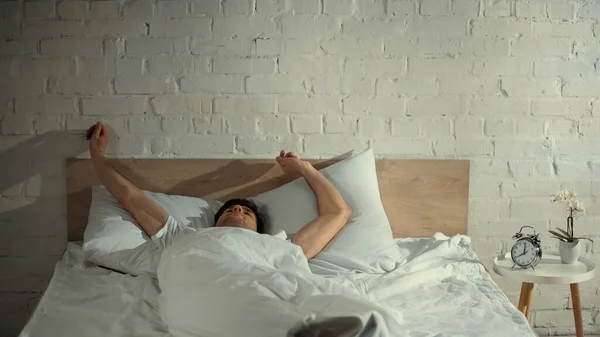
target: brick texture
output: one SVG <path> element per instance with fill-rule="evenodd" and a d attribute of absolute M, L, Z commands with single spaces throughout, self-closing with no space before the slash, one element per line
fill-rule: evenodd
<path fill-rule="evenodd" d="M 544 241 L 548 239 L 545 227 L 564 222 L 565 212 L 547 200 L 561 186 L 577 190 L 590 210 L 578 221 L 581 231 L 596 241 L 583 253 L 600 265 L 600 178 L 600 6 L 594 1 L 540 0 L 216 0 L 61 1 L 0 1 L 0 162 L 13 173 L 27 166 L 28 177 L 11 177 L 0 194 L 0 257 L 17 272 L 0 274 L 0 307 L 16 309 L 0 319 L 0 335 L 17 335 L 33 307 L 30 302 L 41 294 L 64 244 L 64 160 L 68 157 L 89 156 L 79 134 L 97 120 L 109 126 L 114 139 L 109 149 L 110 155 L 129 157 L 272 157 L 283 147 L 305 157 L 328 157 L 371 146 L 379 158 L 414 158 L 467 159 L 471 161 L 471 184 L 469 228 L 477 254 L 487 263 L 521 223 L 530 222 L 541 229 Z M 536 331 L 549 335 L 574 334 L 568 298 L 557 288 L 546 288 L 534 300 L 531 322 Z M 582 284 L 585 333 L 599 332 L 598 283 Z M 513 301 L 519 299 L 517 282 L 498 283 Z M 45 221 L 5 221 L 5 217 L 30 219 L 33 215 Z M 15 148 L 19 154 L 3 161 L 2 152 Z"/>

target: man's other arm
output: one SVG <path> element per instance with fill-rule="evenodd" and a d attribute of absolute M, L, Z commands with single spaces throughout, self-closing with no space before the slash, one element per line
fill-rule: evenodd
<path fill-rule="evenodd" d="M 309 163 L 301 160 L 301 173 L 315 194 L 317 201 L 319 216 L 314 220 L 308 223 L 292 237 L 292 242 L 300 246 L 308 259 L 312 258 L 321 252 L 322 250 L 344 226 L 350 218 L 351 210 L 333 184 Z"/>

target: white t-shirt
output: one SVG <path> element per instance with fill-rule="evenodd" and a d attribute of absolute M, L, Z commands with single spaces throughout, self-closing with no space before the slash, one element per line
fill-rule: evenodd
<path fill-rule="evenodd" d="M 196 229 L 183 225 L 169 215 L 169 216 L 164 226 L 153 236 L 151 238 L 154 243 L 158 249 L 163 250 L 170 246 L 171 244 L 177 237 L 196 232 Z M 286 233 L 283 230 L 273 236 L 289 242 L 292 242 L 288 238 Z"/>
<path fill-rule="evenodd" d="M 183 225 L 169 215 L 169 216 L 165 224 L 155 235 L 151 237 L 152 241 L 154 242 L 158 249 L 163 250 L 170 246 L 174 239 L 180 235 L 184 235 L 188 233 L 194 233 L 195 229 Z"/>

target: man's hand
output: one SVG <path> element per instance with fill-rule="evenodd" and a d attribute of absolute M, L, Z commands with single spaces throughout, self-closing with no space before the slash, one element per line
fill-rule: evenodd
<path fill-rule="evenodd" d="M 94 130 L 89 139 L 90 140 L 89 147 L 91 157 L 103 157 L 109 142 L 109 133 L 107 128 L 105 128 L 101 122 L 99 122 L 93 126 Z"/>
<path fill-rule="evenodd" d="M 290 174 L 303 174 L 307 166 L 310 166 L 311 164 L 305 161 L 299 159 L 297 155 L 292 152 L 287 152 L 284 150 L 282 150 L 276 160 L 279 165 L 284 172 Z"/>

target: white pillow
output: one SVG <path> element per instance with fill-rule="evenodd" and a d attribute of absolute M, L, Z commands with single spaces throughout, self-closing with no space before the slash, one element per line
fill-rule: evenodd
<path fill-rule="evenodd" d="M 310 261 L 313 272 L 330 274 L 339 271 L 355 270 L 367 272 L 385 272 L 393 269 L 398 256 L 398 249 L 394 242 L 390 225 L 380 198 L 374 156 L 371 148 L 357 155 L 330 166 L 320 171 L 332 182 L 352 210 L 352 214 L 348 223 L 324 249 L 323 251 Z M 267 214 L 269 226 L 267 226 L 270 233 L 275 233 L 284 230 L 291 237 L 306 224 L 318 216 L 316 197 L 304 179 L 300 178 L 278 188 L 261 194 L 252 198 Z"/>
<path fill-rule="evenodd" d="M 102 266 L 133 275 L 147 274 L 155 276 L 161 253 L 150 239 L 136 223 L 134 219 L 103 186 L 94 186 L 92 194 L 92 200 L 89 213 L 88 223 L 84 233 L 84 243 L 83 247 L 88 260 Z M 181 224 L 194 228 L 206 228 L 214 225 L 214 215 L 223 204 L 218 201 L 143 191 L 146 195 L 153 199 Z"/>

